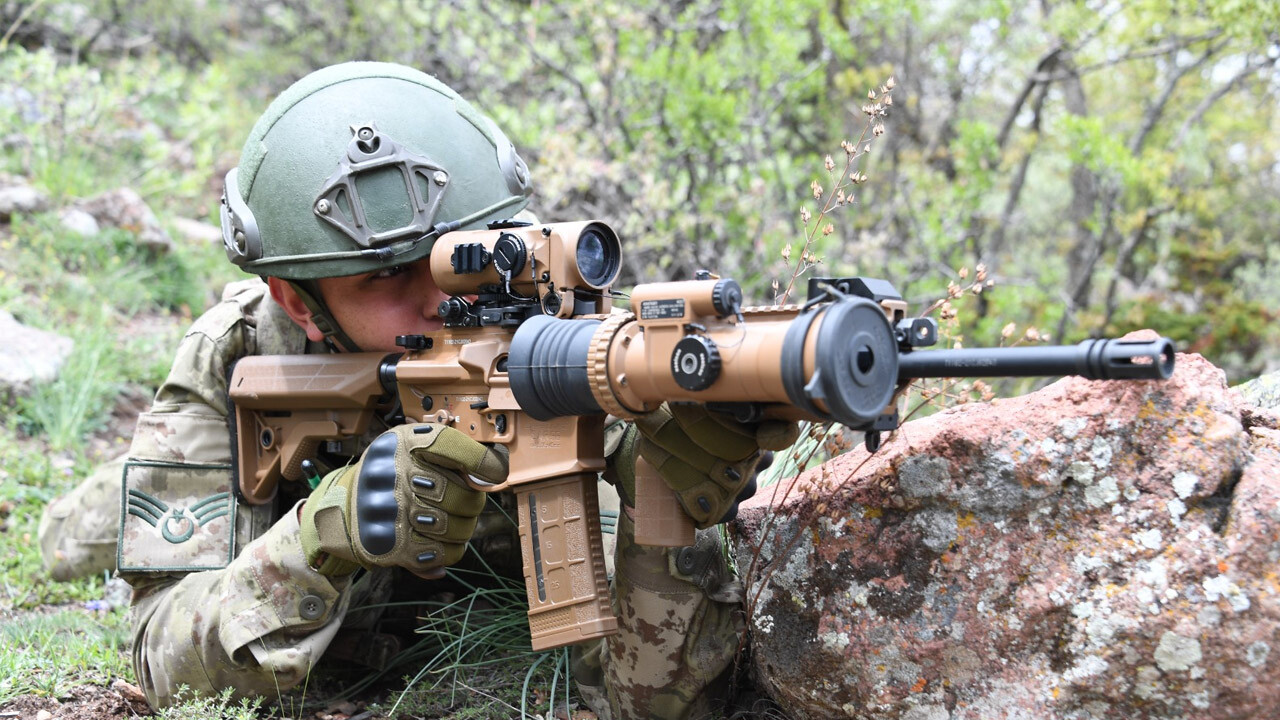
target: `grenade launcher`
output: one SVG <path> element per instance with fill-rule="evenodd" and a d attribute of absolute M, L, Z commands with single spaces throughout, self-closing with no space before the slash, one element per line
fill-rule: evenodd
<path fill-rule="evenodd" d="M 615 232 L 599 221 L 537 226 L 507 222 L 483 230 L 447 232 L 437 239 L 430 257 L 433 278 L 449 298 L 439 308 L 443 330 L 396 339 L 406 352 L 249 357 L 236 364 L 229 388 L 235 411 L 238 486 L 245 501 L 259 505 L 273 499 L 279 480 L 302 480 L 304 465 L 323 443 L 363 436 L 375 414 L 398 408 L 397 420 L 449 424 L 481 442 L 506 445 L 511 469 L 506 482 L 480 490 L 515 492 L 533 648 L 557 647 L 616 632 L 605 573 L 596 494 L 597 474 L 604 469 L 603 430 L 607 414 L 629 419 L 669 402 L 697 402 L 747 421 L 765 418 L 838 422 L 865 433 L 868 450 L 878 449 L 881 434 L 899 426 L 894 396 L 914 378 L 1078 375 L 1094 379 L 1165 379 L 1173 372 L 1174 352 L 1171 341 L 1087 340 L 1075 346 L 919 351 L 937 341 L 937 325 L 931 318 L 909 317 L 907 305 L 888 281 L 868 278 L 814 278 L 804 305 L 745 307 L 738 283 L 702 272 L 696 280 L 638 285 L 630 296 L 630 312 L 613 311 L 611 287 L 621 267 L 621 245 Z M 669 547 L 693 544 L 693 526 L 669 489 L 648 464 L 637 459 L 636 541 Z"/>

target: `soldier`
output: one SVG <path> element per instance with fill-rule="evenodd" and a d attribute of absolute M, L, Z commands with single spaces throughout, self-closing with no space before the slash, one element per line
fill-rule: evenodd
<path fill-rule="evenodd" d="M 117 558 L 120 573 L 132 586 L 133 659 L 138 681 L 154 707 L 169 705 L 181 684 L 208 694 L 230 686 L 241 696 L 271 694 L 298 684 L 325 657 L 377 654 L 377 613 L 354 612 L 413 582 L 440 582 L 445 567 L 462 560 L 468 539 L 482 553 L 500 555 L 513 528 L 486 510 L 486 497 L 463 482 L 463 473 L 496 483 L 506 476 L 506 456 L 447 426 L 379 427 L 358 445 L 317 459 L 328 471 L 316 487 L 283 487 L 273 503 L 255 506 L 235 500 L 226 382 L 233 362 L 248 355 L 395 350 L 395 335 L 427 333 L 442 327 L 435 311 L 443 297 L 428 272 L 428 256 L 439 227 L 470 229 L 523 213 L 532 189 L 528 168 L 496 125 L 436 79 L 405 67 L 378 63 L 350 63 L 322 69 L 300 80 L 276 99 L 250 132 L 239 167 L 228 173 L 221 216 L 230 261 L 261 278 L 232 284 L 187 333 L 151 409 L 140 417 L 122 474 L 125 502 Z M 741 425 L 693 408 L 663 409 L 611 434 L 608 476 L 622 495 L 613 589 L 620 634 L 575 648 L 574 671 L 582 696 L 601 717 L 687 717 L 708 712 L 737 646 L 740 587 L 727 567 L 716 528 L 701 530 L 696 546 L 678 551 L 635 545 L 630 514 L 635 452 L 643 453 L 676 490 L 702 484 L 714 501 L 710 518 L 729 517 L 754 473 L 762 448 L 784 448 L 795 436 L 791 424 Z M 74 497 L 51 508 L 40 538 L 48 556 L 62 550 L 67 567 L 102 561 L 84 550 L 102 529 L 89 527 L 76 545 Z M 369 552 L 354 510 L 370 481 L 395 488 L 396 513 L 385 529 L 397 539 L 392 552 Z M 332 640 L 351 628 L 367 640 L 357 650 Z"/>

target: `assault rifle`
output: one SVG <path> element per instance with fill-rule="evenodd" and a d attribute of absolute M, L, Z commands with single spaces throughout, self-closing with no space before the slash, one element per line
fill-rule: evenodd
<path fill-rule="evenodd" d="M 402 421 L 446 423 L 485 443 L 503 444 L 510 450 L 510 472 L 506 482 L 479 490 L 515 492 L 533 648 L 557 647 L 616 632 L 605 574 L 596 495 L 597 474 L 604 469 L 603 436 L 606 414 L 629 419 L 668 402 L 700 402 L 745 421 L 768 418 L 840 423 L 865 433 L 867 448 L 876 451 L 882 434 L 898 427 L 894 395 L 914 378 L 1080 375 L 1092 379 L 1165 379 L 1173 371 L 1174 351 L 1171 341 L 1087 340 L 1075 346 L 920 351 L 938 339 L 935 320 L 908 316 L 908 306 L 888 281 L 868 278 L 816 278 L 809 281 L 807 303 L 777 307 L 745 307 L 738 283 L 702 272 L 696 280 L 638 285 L 630 295 L 630 312 L 614 312 L 612 287 L 622 263 L 618 236 L 600 221 L 531 226 L 507 221 L 484 230 L 447 232 L 436 240 L 430 259 L 434 282 L 451 297 L 439 306 L 444 330 L 397 338 L 405 352 L 251 357 L 237 363 L 229 388 L 235 412 L 238 489 L 249 503 L 269 502 L 281 480 L 299 481 L 322 443 L 362 436 L 376 413 L 396 408 Z M 636 540 L 646 544 L 680 546 L 693 543 L 692 524 L 660 477 L 641 459 L 637 459 Z"/>

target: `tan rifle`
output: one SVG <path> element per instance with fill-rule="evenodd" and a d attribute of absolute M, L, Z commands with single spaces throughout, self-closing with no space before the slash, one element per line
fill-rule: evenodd
<path fill-rule="evenodd" d="M 606 414 L 626 419 L 654 410 L 663 402 L 699 402 L 748 422 L 764 418 L 836 422 L 865 432 L 868 450 L 878 449 L 881 434 L 899 426 L 893 396 L 913 378 L 1079 375 L 1096 379 L 1165 379 L 1173 371 L 1174 353 L 1171 341 L 1087 340 L 1076 346 L 918 351 L 937 340 L 936 322 L 907 316 L 908 307 L 888 281 L 866 278 L 810 279 L 808 303 L 776 307 L 744 307 L 738 283 L 701 273 L 697 280 L 638 285 L 630 296 L 631 312 L 612 312 L 612 286 L 621 265 L 621 246 L 615 233 L 602 222 L 581 222 L 537 226 L 509 223 L 482 230 L 444 233 L 430 254 L 433 278 L 450 299 L 441 304 L 442 331 L 397 338 L 407 352 L 249 357 L 236 364 L 229 388 L 235 414 L 238 486 L 247 503 L 270 502 L 281 480 L 301 481 L 305 461 L 315 457 L 321 444 L 364 435 L 376 413 L 397 409 L 401 421 L 447 423 L 479 441 L 507 446 L 511 473 L 503 484 L 476 486 L 487 492 L 515 492 L 533 648 L 556 647 L 616 633 L 605 573 L 596 494 L 597 475 L 604 469 L 603 436 Z M 662 479 L 637 457 L 636 541 L 649 545 L 681 546 L 693 544 L 693 524 Z"/>

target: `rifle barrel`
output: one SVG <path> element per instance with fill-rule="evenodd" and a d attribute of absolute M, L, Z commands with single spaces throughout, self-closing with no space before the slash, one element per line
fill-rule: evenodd
<path fill-rule="evenodd" d="M 1076 345 L 1040 347 L 989 348 L 913 351 L 900 354 L 898 370 L 899 382 L 917 378 L 946 377 L 1031 377 L 1076 375 L 1091 379 L 1167 379 L 1172 373 L 1174 365 L 1173 343 L 1166 337 L 1152 340 L 1090 339 Z"/>

